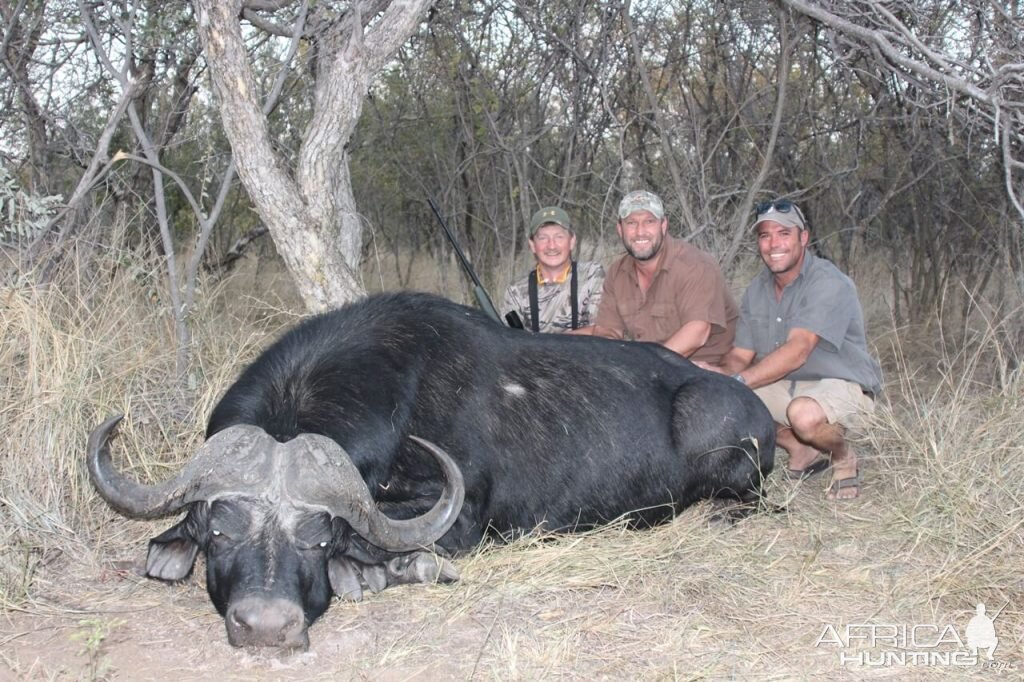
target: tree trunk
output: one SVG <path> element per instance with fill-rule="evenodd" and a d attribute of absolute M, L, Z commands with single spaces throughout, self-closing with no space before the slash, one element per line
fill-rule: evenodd
<path fill-rule="evenodd" d="M 432 0 L 393 1 L 387 4 L 365 0 L 351 3 L 343 18 L 317 41 L 320 50 L 313 114 L 304 135 L 294 178 L 271 145 L 268 123 L 258 99 L 259 95 L 243 39 L 240 20 L 242 0 L 195 0 L 199 29 L 221 114 L 222 122 L 236 160 L 240 178 L 259 215 L 266 224 L 309 310 L 319 311 L 351 301 L 364 293 L 359 274 L 362 239 L 362 227 L 352 193 L 348 154 L 345 147 L 358 120 L 372 78 L 414 30 Z M 364 29 L 373 19 L 373 29 Z"/>

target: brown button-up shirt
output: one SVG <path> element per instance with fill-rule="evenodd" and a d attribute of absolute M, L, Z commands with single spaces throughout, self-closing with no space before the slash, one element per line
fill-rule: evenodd
<path fill-rule="evenodd" d="M 738 308 L 726 285 L 721 269 L 713 257 L 682 240 L 666 235 L 659 258 L 660 265 L 646 293 L 641 290 L 636 272 L 635 261 L 629 254 L 623 255 L 610 266 L 604 282 L 601 302 L 596 321 L 598 333 L 631 340 L 663 343 L 685 324 L 692 321 L 705 321 L 712 325 L 707 343 L 692 355 L 691 359 L 717 364 L 732 347 L 739 315 Z"/>

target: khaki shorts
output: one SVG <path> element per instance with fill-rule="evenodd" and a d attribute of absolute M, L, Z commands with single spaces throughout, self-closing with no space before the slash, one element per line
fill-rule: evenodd
<path fill-rule="evenodd" d="M 826 379 L 810 381 L 794 381 L 785 379 L 753 390 L 767 407 L 776 422 L 790 426 L 786 413 L 789 404 L 795 397 L 806 397 L 815 400 L 822 408 L 829 423 L 838 423 L 848 429 L 864 428 L 868 416 L 874 412 L 875 400 L 864 392 L 858 384 L 839 379 Z"/>

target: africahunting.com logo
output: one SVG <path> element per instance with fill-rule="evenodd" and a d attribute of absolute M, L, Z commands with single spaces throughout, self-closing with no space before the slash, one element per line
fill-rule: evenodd
<path fill-rule="evenodd" d="M 987 615 L 985 604 L 979 603 L 976 607 L 976 613 L 961 632 L 954 624 L 938 625 L 934 624 L 852 623 L 840 626 L 826 625 L 813 645 L 817 648 L 837 648 L 840 665 L 847 666 L 878 667 L 911 666 L 936 666 L 979 667 L 998 670 L 1016 670 L 1015 664 L 998 661 L 995 655 L 999 642 L 994 622 L 1002 608 L 991 617 Z"/>

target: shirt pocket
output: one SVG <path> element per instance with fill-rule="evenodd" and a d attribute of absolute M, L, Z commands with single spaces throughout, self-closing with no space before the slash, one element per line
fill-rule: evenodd
<path fill-rule="evenodd" d="M 669 303 L 655 303 L 632 312 L 624 318 L 630 339 L 659 343 L 666 340 L 677 331 L 681 324 L 678 313 L 674 305 Z"/>
<path fill-rule="evenodd" d="M 754 349 L 758 356 L 763 356 L 775 350 L 777 346 L 776 341 L 777 329 L 783 324 L 770 315 L 751 315 L 749 318 L 749 327 Z"/>

